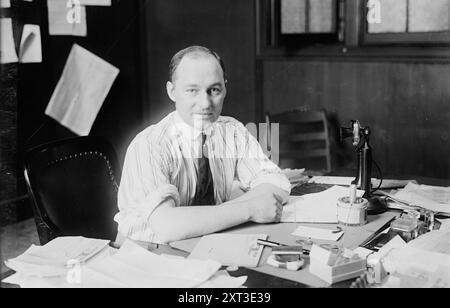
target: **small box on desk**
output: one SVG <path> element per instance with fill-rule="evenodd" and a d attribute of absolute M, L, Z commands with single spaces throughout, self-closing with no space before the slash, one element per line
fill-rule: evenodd
<path fill-rule="evenodd" d="M 332 284 L 349 279 L 358 277 L 366 271 L 366 259 L 361 259 L 357 254 L 350 250 L 346 249 L 337 253 L 313 244 L 310 255 L 310 264 L 309 268 L 310 272 L 330 284 Z"/>

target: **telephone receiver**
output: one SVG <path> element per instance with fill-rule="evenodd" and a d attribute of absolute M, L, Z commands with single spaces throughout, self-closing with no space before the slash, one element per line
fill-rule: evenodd
<path fill-rule="evenodd" d="M 342 142 L 347 138 L 352 137 L 352 143 L 357 149 L 358 150 L 362 145 L 360 144 L 362 139 L 361 138 L 361 134 L 363 134 L 366 129 L 366 128 L 362 127 L 359 122 L 358 120 L 352 120 L 351 122 L 351 126 L 349 127 L 340 127 L 340 141 Z"/>

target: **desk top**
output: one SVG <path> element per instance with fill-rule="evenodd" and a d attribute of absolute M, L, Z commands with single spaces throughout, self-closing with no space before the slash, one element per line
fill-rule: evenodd
<path fill-rule="evenodd" d="M 261 258 L 259 267 L 252 269 L 241 268 L 235 272 L 229 272 L 233 276 L 248 275 L 247 287 L 303 287 L 307 286 L 318 287 L 328 287 L 328 284 L 309 272 L 309 261 L 302 270 L 295 272 L 276 268 L 266 265 L 266 261 L 271 252 L 269 247 L 265 247 Z M 268 224 L 261 224 L 247 223 L 224 231 L 222 233 L 250 234 L 269 234 L 269 240 L 289 245 L 296 245 L 296 240 L 301 239 L 290 234 L 300 225 L 307 225 L 311 226 L 311 224 L 288 223 Z M 350 249 L 354 249 L 375 233 L 383 226 L 392 219 L 400 214 L 397 212 L 387 212 L 379 215 L 369 216 L 367 225 L 357 227 L 344 227 L 345 233 L 338 243 Z M 159 248 L 153 252 L 167 253 L 186 256 L 195 246 L 200 238 L 195 238 L 182 241 L 175 242 L 169 247 Z M 330 185 L 316 185 L 304 186 L 298 191 L 292 191 L 296 195 L 321 191 L 330 187 Z M 314 224 L 315 227 L 327 229 L 335 229 L 336 224 Z M 431 183 L 428 181 L 421 181 L 419 182 L 435 185 L 446 185 L 447 181 L 439 181 Z M 345 287 L 350 285 L 349 281 L 333 285 L 333 287 Z M 15 272 L 10 271 L 1 275 L 2 280 Z M 2 283 L 1 287 L 13 287 L 13 286 Z M 316 241 L 319 245 L 328 241 Z"/>

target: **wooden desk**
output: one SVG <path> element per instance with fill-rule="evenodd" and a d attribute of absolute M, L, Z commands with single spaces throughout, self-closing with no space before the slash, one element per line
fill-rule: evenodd
<path fill-rule="evenodd" d="M 264 248 L 263 254 L 260 263 L 260 267 L 253 269 L 241 268 L 237 271 L 229 273 L 233 276 L 238 276 L 247 275 L 248 279 L 245 285 L 251 288 L 299 288 L 311 286 L 314 287 L 328 287 L 328 284 L 308 272 L 308 262 L 302 270 L 295 272 L 274 268 L 265 264 L 266 259 L 270 254 L 270 248 Z M 258 224 L 248 223 L 228 230 L 222 231 L 227 233 L 250 234 L 268 234 L 270 240 L 290 245 L 295 245 L 297 238 L 290 234 L 299 226 L 304 224 L 291 223 L 269 224 L 264 225 Z M 388 212 L 383 214 L 374 216 L 369 216 L 369 223 L 361 227 L 349 227 L 344 235 L 339 242 L 348 248 L 355 248 L 367 238 L 377 231 L 389 220 L 398 215 L 398 212 Z M 164 246 L 152 251 L 156 253 L 165 253 L 186 256 L 194 247 L 200 238 L 196 238 L 178 242 L 172 243 L 171 247 Z M 324 185 L 306 186 L 301 189 L 296 191 L 295 194 L 300 194 L 316 192 L 323 190 L 330 186 Z M 426 184 L 446 186 L 448 182 L 447 180 L 436 180 L 434 181 L 424 180 L 418 182 Z M 348 287 L 353 280 L 342 282 L 334 285 L 331 287 Z M 2 275 L 2 280 L 15 272 L 11 271 Z M 314 225 L 325 228 L 334 228 L 334 225 Z M 15 287 L 2 283 L 1 287 Z M 317 243 L 326 243 L 326 241 L 317 241 Z"/>
<path fill-rule="evenodd" d="M 224 231 L 222 233 L 245 234 L 269 234 L 269 240 L 289 245 L 296 245 L 296 242 L 299 238 L 290 234 L 299 226 L 308 224 L 291 223 L 263 224 L 246 223 L 246 224 Z M 252 270 L 314 287 L 329 287 L 328 284 L 309 272 L 309 262 L 307 261 L 303 269 L 296 272 L 272 267 L 266 264 L 267 259 L 271 253 L 270 247 L 265 247 L 258 267 Z M 368 217 L 369 223 L 360 227 L 350 227 L 346 228 L 345 233 L 338 243 L 345 247 L 353 249 L 357 247 L 369 237 L 380 229 L 384 224 L 399 214 L 396 212 L 389 212 L 382 214 Z M 170 246 L 177 249 L 188 252 L 191 252 L 201 238 L 190 239 L 171 243 Z M 335 224 L 314 224 L 314 226 L 331 229 L 335 228 Z M 319 244 L 328 243 L 335 243 L 327 241 L 314 241 Z"/>
<path fill-rule="evenodd" d="M 308 285 L 274 276 L 244 268 L 240 268 L 236 271 L 229 272 L 230 275 L 235 277 L 242 276 L 248 276 L 245 286 L 249 288 L 305 288 L 309 287 Z M 180 256 L 187 257 L 188 253 L 183 251 L 172 248 L 168 246 L 161 246 L 158 248 L 151 251 L 158 254 L 164 253 L 168 254 Z M 1 280 L 5 279 L 10 276 L 11 276 L 16 272 L 9 270 L 1 275 Z M 5 283 L 1 282 L 1 288 L 19 288 L 19 286 Z"/>

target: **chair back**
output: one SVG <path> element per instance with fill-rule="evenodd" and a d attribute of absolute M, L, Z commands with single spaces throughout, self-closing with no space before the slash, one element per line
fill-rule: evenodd
<path fill-rule="evenodd" d="M 331 164 L 330 141 L 326 114 L 324 110 L 301 111 L 297 110 L 293 110 L 274 115 L 266 114 L 266 121 L 273 123 L 279 123 L 279 166 L 282 168 L 301 168 L 305 167 L 307 170 L 314 171 L 319 174 L 326 173 L 331 171 Z M 272 152 L 278 149 L 271 149 Z"/>
<path fill-rule="evenodd" d="M 35 147 L 28 151 L 25 156 L 25 178 L 32 196 L 35 218 L 41 244 L 44 244 L 58 236 L 82 236 L 92 238 L 115 240 L 117 232 L 117 224 L 113 219 L 114 215 L 118 212 L 117 203 L 118 179 L 120 179 L 120 171 L 115 152 L 111 145 L 104 138 L 87 136 L 72 138 L 49 143 Z"/>

